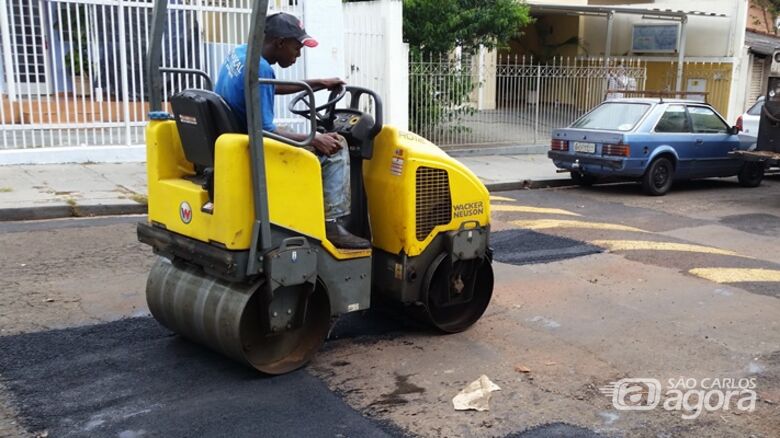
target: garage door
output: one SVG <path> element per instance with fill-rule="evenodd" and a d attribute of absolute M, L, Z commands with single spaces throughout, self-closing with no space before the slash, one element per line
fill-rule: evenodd
<path fill-rule="evenodd" d="M 758 97 L 765 94 L 765 86 L 764 82 L 765 74 L 765 67 L 767 58 L 763 57 L 759 57 L 754 55 L 751 68 L 751 72 L 750 83 L 748 93 L 748 99 L 745 106 L 750 107 L 756 101 Z"/>

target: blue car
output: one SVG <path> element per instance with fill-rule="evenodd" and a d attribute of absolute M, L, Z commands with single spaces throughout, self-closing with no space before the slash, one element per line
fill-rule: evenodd
<path fill-rule="evenodd" d="M 593 185 L 599 178 L 614 177 L 640 181 L 645 193 L 658 196 L 666 194 L 674 181 L 697 178 L 738 176 L 740 185 L 751 187 L 759 186 L 765 172 L 762 164 L 744 162 L 729 152 L 737 150 L 747 150 L 755 146 L 755 138 L 739 135 L 738 127 L 730 127 L 711 105 L 700 102 L 654 98 L 622 98 L 605 101 L 566 128 L 553 130 L 549 156 L 558 168 L 570 171 L 574 181 L 581 185 Z"/>

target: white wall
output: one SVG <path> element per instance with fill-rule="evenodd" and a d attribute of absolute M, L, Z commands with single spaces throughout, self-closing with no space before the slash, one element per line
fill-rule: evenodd
<path fill-rule="evenodd" d="M 315 48 L 303 48 L 306 52 L 305 62 L 307 78 L 315 78 L 344 77 L 344 39 L 343 30 L 344 24 L 340 0 L 310 0 L 303 3 L 303 20 L 307 33 L 315 38 L 320 44 Z"/>
<path fill-rule="evenodd" d="M 344 30 L 346 56 L 345 61 L 346 79 L 349 84 L 365 87 L 376 92 L 382 98 L 384 123 L 393 125 L 401 129 L 408 129 L 408 47 L 403 42 L 402 34 L 403 22 L 402 0 L 374 0 L 376 1 L 343 3 L 345 25 Z"/>

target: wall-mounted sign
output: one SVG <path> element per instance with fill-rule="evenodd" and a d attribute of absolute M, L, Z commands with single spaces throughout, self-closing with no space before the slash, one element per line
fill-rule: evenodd
<path fill-rule="evenodd" d="M 636 53 L 669 53 L 676 52 L 679 35 L 679 24 L 634 24 L 633 28 L 632 43 L 632 51 Z"/>

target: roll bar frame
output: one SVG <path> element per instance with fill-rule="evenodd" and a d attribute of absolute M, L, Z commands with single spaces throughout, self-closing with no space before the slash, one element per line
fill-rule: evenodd
<path fill-rule="evenodd" d="M 268 203 L 262 123 L 262 104 L 260 97 L 259 67 L 264 40 L 265 20 L 268 7 L 268 0 L 253 0 L 247 55 L 245 81 L 245 94 L 252 176 L 255 217 L 250 245 L 250 256 L 246 268 L 248 277 L 262 272 L 263 256 L 272 247 Z M 155 0 L 153 8 L 152 25 L 147 53 L 147 81 L 151 112 L 158 112 L 162 110 L 162 73 L 171 69 L 161 69 L 162 39 L 168 8 L 168 0 Z M 313 95 L 311 88 L 307 86 L 307 91 Z M 313 128 L 310 133 L 310 137 L 315 136 Z"/>

